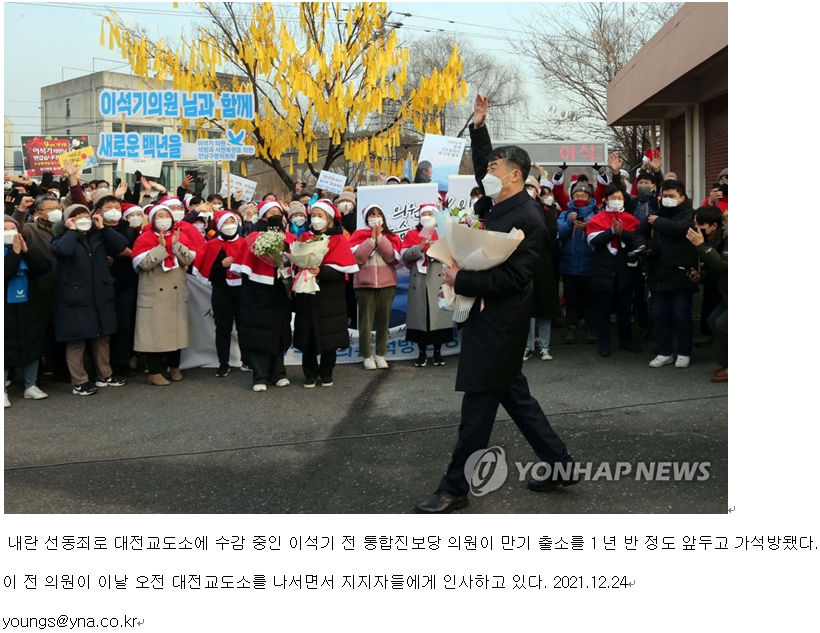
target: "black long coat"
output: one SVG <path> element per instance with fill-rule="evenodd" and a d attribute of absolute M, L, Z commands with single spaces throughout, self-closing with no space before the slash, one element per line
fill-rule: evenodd
<path fill-rule="evenodd" d="M 273 285 L 263 284 L 251 280 L 247 275 L 243 275 L 240 297 L 240 314 L 238 331 L 240 348 L 244 350 L 250 349 L 259 350 L 272 354 L 285 354 L 292 343 L 291 322 L 291 300 L 281 279 L 277 278 Z"/>
<path fill-rule="evenodd" d="M 557 266 L 557 252 L 558 246 L 557 223 L 554 211 L 540 204 L 547 230 L 544 234 L 544 252 L 537 265 L 533 275 L 534 290 L 533 309 L 532 316 L 547 319 L 552 319 L 560 316 L 560 308 Z"/>
<path fill-rule="evenodd" d="M 128 247 L 127 239 L 112 229 L 105 227 L 101 230 L 92 229 L 87 235 L 69 229 L 53 239 L 52 250 L 57 260 L 57 278 L 55 288 L 54 310 L 55 336 L 58 341 L 71 341 L 113 334 L 118 329 L 114 301 L 114 283 L 107 257 L 114 257 Z"/>
<path fill-rule="evenodd" d="M 349 335 L 347 327 L 347 308 L 345 296 L 345 274 L 323 264 L 317 277 L 320 290 L 314 295 L 295 293 L 294 298 L 295 319 L 293 345 L 303 353 L 307 350 L 312 336 L 318 353 L 329 352 L 349 347 Z"/>
<path fill-rule="evenodd" d="M 459 294 L 478 298 L 462 330 L 462 348 L 456 382 L 456 391 L 476 392 L 505 389 L 514 381 L 521 371 L 532 309 L 533 287 L 533 275 L 539 260 L 543 256 L 546 226 L 540 204 L 522 190 L 510 198 L 490 207 L 490 198 L 479 200 L 485 226 L 488 230 L 508 232 L 513 228 L 521 229 L 526 236 L 506 262 L 490 270 L 473 272 L 461 270 L 457 275 L 454 290 Z M 471 124 L 470 129 L 476 178 L 479 183 L 486 173 L 488 157 L 492 149 L 486 126 L 475 130 Z"/>
<path fill-rule="evenodd" d="M 43 296 L 37 280 L 52 269 L 51 261 L 37 249 L 28 244 L 28 252 L 16 254 L 10 246 L 4 258 L 5 271 L 4 276 L 4 333 L 5 339 L 4 356 L 5 368 L 20 366 L 46 355 L 46 335 L 50 316 L 42 310 Z M 7 298 L 9 280 L 15 276 L 21 259 L 28 265 L 28 301 L 21 303 L 8 303 Z"/>

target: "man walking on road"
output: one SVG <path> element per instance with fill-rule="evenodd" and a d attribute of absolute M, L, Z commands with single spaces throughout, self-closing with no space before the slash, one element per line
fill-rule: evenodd
<path fill-rule="evenodd" d="M 538 203 L 523 190 L 531 165 L 528 154 L 518 147 L 510 146 L 493 149 L 485 123 L 489 99 L 478 94 L 470 132 L 476 178 L 485 195 L 474 206 L 488 230 L 506 232 L 514 228 L 522 230 L 526 236 L 505 263 L 486 271 L 461 271 L 456 263 L 444 271 L 444 282 L 452 286 L 457 294 L 478 298 L 462 330 L 463 340 L 455 390 L 464 392 L 458 440 L 449 465 L 436 493 L 415 507 L 419 513 L 445 513 L 468 506 L 469 483 L 465 474 L 465 465 L 471 454 L 488 446 L 498 406 L 503 406 L 531 445 L 540 460 L 551 465 L 564 464 L 563 473 L 571 472 L 572 459 L 561 439 L 551 427 L 538 402 L 530 394 L 527 381 L 521 371 L 529 328 L 533 289 L 532 276 L 542 253 L 546 228 Z M 574 483 L 574 479 L 558 477 L 542 481 L 528 480 L 530 490 L 546 491 Z"/>

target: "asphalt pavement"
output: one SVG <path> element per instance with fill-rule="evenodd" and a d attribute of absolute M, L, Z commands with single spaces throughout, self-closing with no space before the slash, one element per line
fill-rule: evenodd
<path fill-rule="evenodd" d="M 458 357 L 446 357 L 446 366 L 417 368 L 407 361 L 392 363 L 388 370 L 365 371 L 360 364 L 336 366 L 333 387 L 303 390 L 301 368 L 289 367 L 290 387 L 252 393 L 250 374 L 234 370 L 227 378 L 216 378 L 212 369 L 187 370 L 183 381 L 164 388 L 148 386 L 143 376 L 132 378 L 125 387 L 101 389 L 92 397 L 71 396 L 69 384 L 44 381 L 39 385 L 51 396 L 43 401 L 23 400 L 20 384 L 10 386 L 11 407 L 5 410 L 5 513 L 406 513 L 435 490 L 455 443 L 462 395 L 454 391 Z M 604 462 L 630 463 L 634 470 L 616 482 L 602 477 L 549 493 L 528 492 L 513 462 L 536 462 L 535 454 L 501 408 L 490 443 L 505 449 L 510 474 L 501 488 L 471 501 L 464 513 L 723 513 L 727 512 L 728 445 L 728 386 L 708 381 L 718 364 L 715 345 L 697 351 L 690 368 L 648 368 L 652 343 L 644 343 L 645 354 L 614 351 L 610 358 L 597 357 L 595 345 L 562 345 L 558 330 L 553 362 L 532 358 L 523 364 L 530 388 L 577 462 L 591 462 L 593 476 Z M 705 481 L 646 481 L 635 476 L 638 462 L 710 463 Z"/>

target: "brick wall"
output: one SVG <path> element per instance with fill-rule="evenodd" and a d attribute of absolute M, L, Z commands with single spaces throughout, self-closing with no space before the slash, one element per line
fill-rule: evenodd
<path fill-rule="evenodd" d="M 685 169 L 686 144 L 685 140 L 686 116 L 683 114 L 669 120 L 669 156 L 666 168 L 667 171 L 675 172 L 678 178 L 685 184 L 687 175 Z"/>
<path fill-rule="evenodd" d="M 704 103 L 704 121 L 705 147 L 704 152 L 705 180 L 706 194 L 711 188 L 712 184 L 716 182 L 720 171 L 727 167 L 728 163 L 728 93 Z"/>

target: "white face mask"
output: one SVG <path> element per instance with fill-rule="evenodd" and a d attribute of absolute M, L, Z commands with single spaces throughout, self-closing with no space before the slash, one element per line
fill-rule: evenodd
<path fill-rule="evenodd" d="M 97 194 L 99 194 L 99 198 L 104 197 L 110 195 L 110 190 L 106 188 L 98 188 L 92 193 Z"/>
<path fill-rule="evenodd" d="M 138 216 L 129 216 L 128 221 L 129 225 L 134 228 L 139 228 L 143 225 L 143 220 L 142 216 L 136 215 Z"/>
<path fill-rule="evenodd" d="M 382 226 L 383 224 L 383 219 L 379 217 L 372 217 L 368 219 L 368 225 L 370 228 L 374 228 L 376 226 Z"/>
<path fill-rule="evenodd" d="M 259 218 L 258 214 L 253 214 L 251 217 L 250 222 L 256 224 L 254 223 L 258 222 Z"/>
<path fill-rule="evenodd" d="M 103 217 L 105 221 L 112 222 L 119 222 L 122 217 L 122 211 L 115 209 L 111 209 L 103 212 Z"/>
<path fill-rule="evenodd" d="M 340 203 L 339 203 L 338 207 L 341 213 L 346 214 L 353 210 L 353 206 L 354 206 L 352 202 L 342 202 Z"/>
<path fill-rule="evenodd" d="M 168 218 L 161 218 L 156 220 L 156 226 L 157 230 L 162 231 L 166 231 L 170 229 L 172 225 L 172 220 Z"/>
<path fill-rule="evenodd" d="M 183 220 L 185 214 L 184 211 L 180 210 L 178 211 L 171 211 L 172 219 L 176 222 Z"/>
<path fill-rule="evenodd" d="M 434 216 L 424 216 L 420 218 L 420 223 L 423 227 L 427 228 L 431 227 L 436 226 L 436 220 Z"/>
<path fill-rule="evenodd" d="M 504 184 L 502 179 L 513 172 L 509 172 L 500 178 L 492 174 L 487 174 L 482 180 L 482 185 L 486 195 L 494 199 L 499 196 L 503 188 L 511 183 Z"/>
<path fill-rule="evenodd" d="M 215 211 L 219 211 L 223 209 L 222 205 L 218 203 L 212 203 L 212 209 Z"/>
<path fill-rule="evenodd" d="M 4 230 L 4 245 L 9 246 L 13 244 L 14 240 L 18 233 L 18 230 Z"/>
<path fill-rule="evenodd" d="M 529 197 L 536 198 L 537 196 L 537 192 L 534 190 L 530 188 L 526 190 L 528 191 L 526 192 L 531 196 Z"/>
<path fill-rule="evenodd" d="M 297 216 L 293 219 L 293 223 L 298 227 L 302 227 L 305 223 L 306 222 L 306 218 L 300 215 L 298 216 Z"/>
<path fill-rule="evenodd" d="M 226 236 L 231 237 L 236 234 L 238 230 L 238 226 L 235 224 L 226 224 L 222 226 L 221 232 Z"/>
<path fill-rule="evenodd" d="M 77 230 L 81 232 L 85 232 L 91 229 L 92 224 L 92 220 L 89 218 L 81 218 L 75 221 L 75 225 Z"/>
<path fill-rule="evenodd" d="M 664 207 L 673 208 L 677 206 L 678 206 L 678 200 L 671 198 L 664 197 L 663 199 L 662 197 L 662 204 Z"/>
<path fill-rule="evenodd" d="M 323 230 L 327 225 L 327 220 L 319 217 L 313 217 L 311 220 L 311 225 L 314 230 L 319 231 Z"/>
<path fill-rule="evenodd" d="M 195 226 L 198 231 L 202 235 L 204 236 L 205 234 L 205 226 L 200 224 L 196 224 Z"/>
<path fill-rule="evenodd" d="M 544 204 L 548 206 L 552 206 L 554 202 L 554 197 L 550 195 L 551 196 L 546 196 L 541 199 L 543 203 Z"/>
<path fill-rule="evenodd" d="M 619 199 L 608 200 L 608 207 L 613 210 L 618 211 L 622 210 L 624 205 L 624 201 Z"/>
<path fill-rule="evenodd" d="M 63 217 L 63 213 L 60 209 L 56 209 L 48 212 L 47 217 L 48 221 L 53 224 L 60 221 Z"/>

